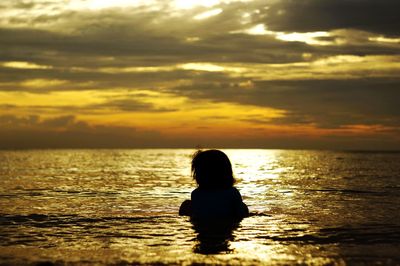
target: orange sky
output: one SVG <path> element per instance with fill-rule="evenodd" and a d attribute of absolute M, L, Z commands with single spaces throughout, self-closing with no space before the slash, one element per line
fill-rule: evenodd
<path fill-rule="evenodd" d="M 5 0 L 0 11 L 0 148 L 159 147 L 194 147 L 199 146 L 269 148 L 400 149 L 400 110 L 397 103 L 400 98 L 400 37 L 398 31 L 399 21 L 396 11 L 400 5 L 395 1 L 328 1 L 298 1 L 278 0 L 269 2 L 261 1 L 138 1 L 118 0 L 112 1 L 90 0 L 49 1 L 45 0 L 17 1 Z"/>

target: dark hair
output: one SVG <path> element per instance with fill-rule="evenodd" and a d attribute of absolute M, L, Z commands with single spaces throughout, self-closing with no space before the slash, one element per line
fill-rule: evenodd
<path fill-rule="evenodd" d="M 227 188 L 232 187 L 235 182 L 233 175 L 232 167 L 229 159 L 226 154 L 219 150 L 204 150 L 206 151 L 198 150 L 193 156 L 191 167 L 192 175 L 201 189 L 202 188 Z"/>

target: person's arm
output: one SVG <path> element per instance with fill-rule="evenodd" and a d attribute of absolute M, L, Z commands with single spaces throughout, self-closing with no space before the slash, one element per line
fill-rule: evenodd
<path fill-rule="evenodd" d="M 179 215 L 184 216 L 190 216 L 192 215 L 192 211 L 191 200 L 185 200 L 181 205 L 179 211 Z"/>
<path fill-rule="evenodd" d="M 240 209 L 239 214 L 241 218 L 244 218 L 249 216 L 249 210 L 247 206 L 243 201 L 241 204 L 241 205 Z"/>
<path fill-rule="evenodd" d="M 249 216 L 249 210 L 247 206 L 242 200 L 242 198 L 240 193 L 235 187 L 235 197 L 236 215 L 238 217 L 241 219 Z"/>

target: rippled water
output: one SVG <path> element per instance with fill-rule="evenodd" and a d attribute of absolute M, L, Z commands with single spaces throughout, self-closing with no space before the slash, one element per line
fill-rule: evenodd
<path fill-rule="evenodd" d="M 190 157 L 194 150 L 67 150 L 45 151 L 0 151 L 0 264 L 36 264 L 42 262 L 61 264 L 192 264 L 198 263 L 251 265 L 262 264 L 387 264 L 400 265 L 400 153 L 311 151 L 258 150 L 225 150 L 233 163 L 239 189 L 252 214 L 235 227 L 222 227 L 206 232 L 192 225 L 188 218 L 177 215 L 180 202 L 190 197 L 190 193 L 195 186 L 190 177 Z"/>

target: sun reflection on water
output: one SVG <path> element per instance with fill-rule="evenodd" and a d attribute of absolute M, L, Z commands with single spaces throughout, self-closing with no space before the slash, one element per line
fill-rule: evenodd
<path fill-rule="evenodd" d="M 400 228 L 399 195 L 400 160 L 398 154 L 379 154 L 312 151 L 252 150 L 224 150 L 232 161 L 238 187 L 252 214 L 224 236 L 228 241 L 218 249 L 210 250 L 209 239 L 200 231 L 186 218 L 177 216 L 180 203 L 189 197 L 196 184 L 190 176 L 190 161 L 193 150 L 166 150 L 85 150 L 0 152 L 0 235 L 2 242 L 0 249 L 0 264 L 33 264 L 41 259 L 69 263 L 88 261 L 92 264 L 106 265 L 111 264 L 228 264 L 245 265 L 270 264 L 342 264 L 360 261 L 360 254 L 370 253 L 369 260 L 382 264 L 391 259 L 398 258 Z M 203 254 L 212 251 L 217 254 Z"/>

